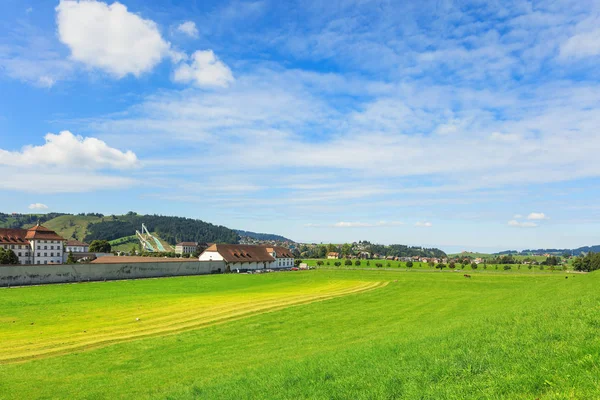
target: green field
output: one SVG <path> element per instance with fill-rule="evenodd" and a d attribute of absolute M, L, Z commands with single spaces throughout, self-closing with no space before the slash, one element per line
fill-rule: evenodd
<path fill-rule="evenodd" d="M 307 259 L 301 261 L 312 267 L 318 267 L 318 261 L 323 262 L 322 268 L 331 269 L 356 269 L 361 270 L 380 269 L 397 269 L 407 271 L 406 262 L 400 261 L 391 261 L 374 259 L 366 260 L 360 260 L 360 266 L 355 264 L 357 260 L 351 260 L 353 265 L 349 266 L 345 265 L 345 259 Z M 529 265 L 511 264 L 508 273 L 552 273 L 556 274 L 563 273 L 562 266 L 555 266 L 553 271 L 549 266 L 532 265 L 529 269 Z M 474 271 L 470 264 L 463 268 L 463 264 L 455 263 L 456 272 L 462 271 L 466 273 L 477 272 L 495 272 L 504 271 L 505 264 L 479 264 Z M 436 268 L 421 262 L 414 262 L 411 270 L 416 270 L 438 271 Z M 342 266 L 335 266 L 335 262 L 340 262 Z M 443 271 L 449 271 L 448 263 Z M 570 264 L 566 266 L 567 270 L 571 269 Z M 376 266 L 381 263 L 381 267 Z"/>
<path fill-rule="evenodd" d="M 458 273 L 421 270 L 406 271 L 400 269 L 364 270 L 325 269 L 256 275 L 236 274 L 0 289 L 0 399 L 64 398 L 239 399 L 375 399 L 384 398 L 453 399 L 600 399 L 600 274 L 473 272 L 470 280 Z"/>

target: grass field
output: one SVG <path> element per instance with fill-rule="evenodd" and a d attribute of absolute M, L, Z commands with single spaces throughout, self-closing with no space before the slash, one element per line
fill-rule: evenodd
<path fill-rule="evenodd" d="M 400 261 L 374 260 L 376 259 L 366 260 L 360 260 L 360 266 L 355 265 L 356 260 L 352 260 L 353 265 L 349 266 L 345 265 L 345 259 L 304 259 L 303 262 L 310 266 L 318 266 L 318 261 L 323 261 L 322 267 L 328 269 L 362 269 L 366 270 L 375 269 L 394 269 L 409 270 L 406 266 L 406 262 Z M 512 264 L 507 272 L 532 274 L 533 273 L 552 273 L 557 274 L 563 272 L 561 265 L 555 267 L 553 271 L 549 266 L 531 265 L 531 269 L 528 265 Z M 460 264 L 455 264 L 456 272 L 462 271 L 470 274 L 472 272 L 491 272 L 496 273 L 504 270 L 505 265 L 501 264 L 486 264 L 480 263 L 474 271 L 469 264 L 465 268 Z M 413 262 L 412 270 L 438 271 L 435 267 L 431 267 L 427 263 L 417 262 Z M 336 267 L 334 263 L 337 261 L 343 265 Z M 444 271 L 450 270 L 447 263 Z M 378 268 L 376 264 L 380 264 L 383 266 Z M 566 268 L 571 269 L 570 263 Z"/>
<path fill-rule="evenodd" d="M 221 275 L 0 289 L 0 398 L 86 398 L 217 399 L 221 398 L 334 399 L 415 398 L 422 399 L 589 399 L 600 398 L 600 274 L 574 274 L 556 273 L 519 274 L 474 271 L 470 280 L 457 273 L 393 270 L 347 270 L 339 269 L 253 275 Z"/>

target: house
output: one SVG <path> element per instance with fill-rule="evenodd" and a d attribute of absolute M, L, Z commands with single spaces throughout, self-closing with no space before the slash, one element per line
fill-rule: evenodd
<path fill-rule="evenodd" d="M 225 272 L 232 272 L 238 270 L 250 270 L 290 268 L 294 266 L 294 257 L 292 253 L 289 249 L 280 246 L 260 245 L 220 244 L 214 244 L 203 251 L 199 258 L 200 261 L 225 261 Z"/>
<path fill-rule="evenodd" d="M 327 255 L 327 259 L 339 259 L 340 257 L 339 253 L 335 252 L 329 252 Z"/>
<path fill-rule="evenodd" d="M 66 243 L 65 248 L 66 253 L 72 252 L 75 253 L 85 253 L 89 252 L 89 244 L 85 243 L 75 240 L 68 240 Z"/>
<path fill-rule="evenodd" d="M 177 244 L 176 243 L 175 252 L 175 253 L 180 255 L 185 254 L 192 254 L 196 252 L 198 248 L 198 243 L 196 242 L 182 242 Z"/>
<path fill-rule="evenodd" d="M 65 245 L 66 240 L 53 231 L 38 224 L 28 230 L 22 229 L 0 229 L 0 246 L 5 249 L 9 249 L 13 251 L 19 259 L 20 264 L 63 264 Z"/>

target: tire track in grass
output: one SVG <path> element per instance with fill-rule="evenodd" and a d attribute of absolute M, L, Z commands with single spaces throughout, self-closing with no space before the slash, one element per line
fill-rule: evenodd
<path fill-rule="evenodd" d="M 177 312 L 167 310 L 154 314 L 145 314 L 142 324 L 117 325 L 111 329 L 107 327 L 86 335 L 80 333 L 73 335 L 65 335 L 35 343 L 13 343 L 3 340 L 3 349 L 0 353 L 0 364 L 6 364 L 59 355 L 102 347 L 118 343 L 156 336 L 170 335 L 190 330 L 203 328 L 237 320 L 264 313 L 271 312 L 294 306 L 332 299 L 338 297 L 361 293 L 386 286 L 388 282 L 353 282 L 349 285 L 339 283 L 321 286 L 310 292 L 296 294 L 289 296 L 284 292 L 256 301 L 249 299 L 241 303 L 233 302 L 229 304 L 211 307 L 204 303 L 196 304 L 196 309 Z"/>

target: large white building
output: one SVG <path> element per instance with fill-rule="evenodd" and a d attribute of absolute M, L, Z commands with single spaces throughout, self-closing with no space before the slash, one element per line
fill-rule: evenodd
<path fill-rule="evenodd" d="M 85 253 L 89 252 L 89 244 L 85 243 L 75 240 L 67 240 L 65 247 L 66 245 L 65 252 L 67 253 L 71 252 L 76 253 Z"/>
<path fill-rule="evenodd" d="M 178 254 L 192 254 L 197 251 L 198 247 L 198 243 L 196 242 L 182 242 L 175 245 L 175 253 Z"/>
<path fill-rule="evenodd" d="M 64 260 L 64 245 L 66 240 L 53 231 L 38 224 L 38 225 L 27 230 L 23 229 L 0 229 L 0 245 L 5 249 L 10 249 L 16 254 L 19 259 L 20 264 L 62 264 Z"/>
<path fill-rule="evenodd" d="M 294 257 L 291 251 L 283 247 L 262 245 L 214 244 L 206 249 L 199 257 L 199 261 L 224 261 L 226 273 L 237 270 L 248 270 L 269 269 L 290 268 L 294 266 Z"/>

